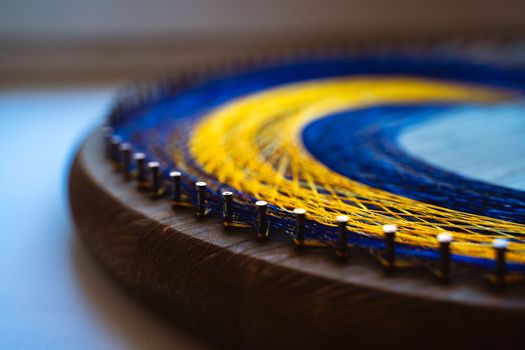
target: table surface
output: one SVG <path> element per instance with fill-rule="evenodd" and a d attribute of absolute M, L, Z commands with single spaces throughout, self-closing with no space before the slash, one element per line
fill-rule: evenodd
<path fill-rule="evenodd" d="M 6 91 L 0 92 L 0 145 L 4 152 L 0 190 L 0 278 L 2 282 L 0 289 L 0 349 L 63 349 L 84 348 L 89 349 L 196 348 L 209 349 L 210 345 L 161 318 L 129 296 L 106 275 L 89 255 L 77 236 L 69 211 L 67 197 L 67 174 L 76 148 L 87 133 L 99 124 L 110 103 L 113 91 L 110 85 L 100 87 L 68 89 L 62 88 Z"/>

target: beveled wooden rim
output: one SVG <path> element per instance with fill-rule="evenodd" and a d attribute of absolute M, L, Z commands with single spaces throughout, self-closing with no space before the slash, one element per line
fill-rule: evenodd
<path fill-rule="evenodd" d="M 224 232 L 218 217 L 197 221 L 192 210 L 173 211 L 168 200 L 153 200 L 135 190 L 134 184 L 124 180 L 104 157 L 102 135 L 97 130 L 86 141 L 76 155 L 69 178 L 69 192 L 71 209 L 79 231 L 88 248 L 107 271 L 127 289 L 177 321 L 208 339 L 228 347 L 252 348 L 321 347 L 340 345 L 380 346 L 409 345 L 431 347 L 500 344 L 502 340 L 520 339 L 521 323 L 525 318 L 525 297 L 521 288 L 510 289 L 502 293 L 495 293 L 467 270 L 456 269 L 453 282 L 447 285 L 438 284 L 430 274 L 415 269 L 403 270 L 392 276 L 387 276 L 369 253 L 356 251 L 346 264 L 337 263 L 331 253 L 323 250 L 308 250 L 302 253 L 296 252 L 290 243 L 279 240 L 257 242 L 254 232 Z"/>

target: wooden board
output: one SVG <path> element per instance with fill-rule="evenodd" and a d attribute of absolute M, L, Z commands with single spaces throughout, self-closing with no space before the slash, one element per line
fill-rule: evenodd
<path fill-rule="evenodd" d="M 128 290 L 177 322 L 220 345 L 238 348 L 283 348 L 288 347 L 318 348 L 330 346 L 444 348 L 503 346 L 520 339 L 522 323 L 525 318 L 525 299 L 522 286 L 511 287 L 502 292 L 495 292 L 471 269 L 455 267 L 452 284 L 440 285 L 428 272 L 415 268 L 399 271 L 393 275 L 386 275 L 369 253 L 354 250 L 348 262 L 341 264 L 334 259 L 333 252 L 321 249 L 296 252 L 290 243 L 275 239 L 264 242 L 257 241 L 254 231 L 224 232 L 219 217 L 197 221 L 191 209 L 174 212 L 168 200 L 153 200 L 135 190 L 135 184 L 124 180 L 104 157 L 102 136 L 95 131 L 79 150 L 70 173 L 69 188 L 71 209 L 80 233 L 88 248 L 107 271 Z"/>

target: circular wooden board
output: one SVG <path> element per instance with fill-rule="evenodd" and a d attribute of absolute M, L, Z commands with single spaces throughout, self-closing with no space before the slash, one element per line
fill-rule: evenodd
<path fill-rule="evenodd" d="M 95 131 L 86 141 L 77 154 L 69 178 L 70 206 L 80 233 L 88 248 L 108 272 L 127 289 L 165 314 L 204 337 L 226 347 L 249 348 L 282 348 L 289 347 L 318 348 L 330 346 L 361 347 L 458 348 L 468 346 L 502 346 L 521 339 L 521 329 L 525 320 L 525 299 L 522 287 L 516 286 L 501 292 L 492 291 L 473 269 L 455 267 L 451 284 L 441 285 L 426 270 L 415 268 L 399 270 L 394 276 L 385 274 L 374 257 L 367 252 L 353 251 L 349 260 L 343 264 L 336 261 L 331 251 L 316 249 L 297 252 L 290 243 L 277 238 L 264 242 L 257 241 L 253 231 L 224 232 L 221 219 L 212 217 L 197 221 L 191 208 L 174 212 L 166 199 L 152 200 L 146 195 L 135 190 L 135 183 L 125 181 L 104 157 L 102 135 Z"/>

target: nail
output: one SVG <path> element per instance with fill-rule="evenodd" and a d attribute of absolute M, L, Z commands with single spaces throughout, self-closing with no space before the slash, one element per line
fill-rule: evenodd
<path fill-rule="evenodd" d="M 206 214 L 205 199 L 205 193 L 207 185 L 207 183 L 202 181 L 199 181 L 195 183 L 197 191 L 197 208 L 196 212 L 197 218 L 201 219 L 202 217 L 203 219 Z"/>
<path fill-rule="evenodd" d="M 127 180 L 131 180 L 131 153 L 132 149 L 130 144 L 128 143 L 124 143 L 120 145 L 121 155 L 121 162 L 122 166 L 121 166 L 124 178 Z"/>
<path fill-rule="evenodd" d="M 296 208 L 292 211 L 295 215 L 295 237 L 296 249 L 300 251 L 304 249 L 304 244 L 305 222 L 305 218 L 306 210 L 302 208 Z"/>
<path fill-rule="evenodd" d="M 267 202 L 265 201 L 260 200 L 255 202 L 255 204 L 257 208 L 257 236 L 258 240 L 263 241 L 267 239 L 268 237 L 268 231 L 267 208 Z"/>
<path fill-rule="evenodd" d="M 159 197 L 160 193 L 160 163 L 156 161 L 151 161 L 149 162 L 148 163 L 148 167 L 150 174 L 150 186 L 151 198 L 155 199 Z"/>
<path fill-rule="evenodd" d="M 149 185 L 147 181 L 146 174 L 146 168 L 145 159 L 146 157 L 144 153 L 135 153 L 133 157 L 135 161 L 136 165 L 136 171 L 137 189 L 141 190 L 145 190 L 148 189 Z"/>
<path fill-rule="evenodd" d="M 453 240 L 453 236 L 448 232 L 444 232 L 437 235 L 437 239 L 439 243 L 440 256 L 440 260 L 439 264 L 440 268 L 440 273 L 439 278 L 443 283 L 449 282 L 450 278 L 450 263 L 451 265 L 450 258 L 450 245 Z"/>
<path fill-rule="evenodd" d="M 171 199 L 174 205 L 181 202 L 181 193 L 180 184 L 182 173 L 179 171 L 171 171 L 169 174 L 171 186 Z"/>
<path fill-rule="evenodd" d="M 338 228 L 339 240 L 336 249 L 336 257 L 340 260 L 345 261 L 348 257 L 347 234 L 347 224 L 349 220 L 349 217 L 345 215 L 341 215 L 336 217 L 336 221 Z"/>
<path fill-rule="evenodd" d="M 229 227 L 233 225 L 233 193 L 229 191 L 224 191 L 223 193 L 222 191 L 223 203 L 223 221 L 224 227 Z"/>
<path fill-rule="evenodd" d="M 508 248 L 509 240 L 501 238 L 498 238 L 493 241 L 493 247 L 495 251 L 495 273 L 494 271 L 495 278 L 495 282 L 497 287 L 504 287 L 506 280 L 506 253 Z"/>
<path fill-rule="evenodd" d="M 112 160 L 115 167 L 115 170 L 119 170 L 118 166 L 120 162 L 120 150 L 121 138 L 118 136 L 112 136 L 111 139 L 111 160 Z"/>
<path fill-rule="evenodd" d="M 384 235 L 384 241 L 385 245 L 384 258 L 386 262 L 386 268 L 388 272 L 393 272 L 395 269 L 396 258 L 395 251 L 395 240 L 397 229 L 397 225 L 387 224 L 382 227 Z"/>
<path fill-rule="evenodd" d="M 111 144 L 113 133 L 113 128 L 109 126 L 106 125 L 102 127 L 102 131 L 104 142 L 104 151 L 107 159 L 112 159 L 112 149 Z"/>

